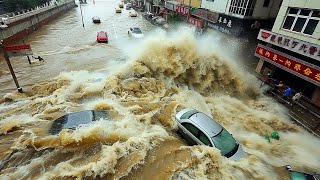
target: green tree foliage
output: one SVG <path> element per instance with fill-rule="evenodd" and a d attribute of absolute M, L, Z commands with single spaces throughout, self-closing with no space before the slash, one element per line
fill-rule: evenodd
<path fill-rule="evenodd" d="M 10 12 L 20 11 L 33 8 L 35 7 L 43 4 L 50 1 L 51 0 L 4 0 L 3 4 L 5 9 L 5 11 Z"/>

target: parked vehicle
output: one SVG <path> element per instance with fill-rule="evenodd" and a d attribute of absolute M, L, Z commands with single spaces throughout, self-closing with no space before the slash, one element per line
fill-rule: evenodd
<path fill-rule="evenodd" d="M 100 18 L 98 16 L 94 16 L 92 19 L 93 23 L 101 23 Z"/>
<path fill-rule="evenodd" d="M 144 35 L 140 29 L 136 27 L 132 28 L 130 28 L 128 32 L 128 34 L 130 37 L 139 38 L 143 38 L 144 36 Z"/>
<path fill-rule="evenodd" d="M 104 42 L 108 43 L 108 37 L 107 32 L 103 31 L 99 31 L 101 32 L 97 32 L 97 42 Z"/>
<path fill-rule="evenodd" d="M 215 147 L 220 150 L 221 154 L 226 157 L 234 160 L 238 160 L 242 158 L 246 155 L 242 147 L 242 145 L 237 142 L 229 132 L 216 121 L 205 114 L 194 109 L 188 108 L 182 110 L 176 114 L 176 119 L 178 124 L 179 132 L 181 133 L 182 137 L 186 139 L 190 144 L 195 145 L 206 145 L 211 147 Z"/>
<path fill-rule="evenodd" d="M 109 112 L 107 111 L 87 110 L 78 112 L 72 113 L 70 113 L 60 117 L 54 121 L 49 130 L 49 133 L 52 134 L 56 134 L 60 133 L 61 130 L 65 129 L 69 129 L 73 130 L 84 125 L 89 124 L 102 118 L 104 119 L 108 119 L 109 115 Z"/>
<path fill-rule="evenodd" d="M 123 11 L 118 7 L 116 7 L 115 10 L 116 13 L 121 13 Z"/>

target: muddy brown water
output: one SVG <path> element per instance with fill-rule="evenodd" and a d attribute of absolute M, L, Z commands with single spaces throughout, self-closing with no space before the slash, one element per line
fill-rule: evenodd
<path fill-rule="evenodd" d="M 231 56 L 211 45 L 218 42 L 208 37 L 196 40 L 188 30 L 179 30 L 170 34 L 152 31 L 153 27 L 142 19 L 130 19 L 124 9 L 121 15 L 112 12 L 117 1 L 96 1 L 94 6 L 91 1 L 84 8 L 86 27 L 82 29 L 77 8 L 36 32 L 28 40 L 34 48 L 34 52 L 44 55 L 45 62 L 36 62 L 30 66 L 23 57 L 12 61 L 19 77 L 25 84 L 30 84 L 28 92 L 22 94 L 12 91 L 14 87 L 7 72 L 1 75 L 2 91 L 7 93 L 0 106 L 0 179 L 7 179 L 284 179 L 285 172 L 278 169 L 288 164 L 300 171 L 319 171 L 320 140 L 312 136 L 296 125 L 290 122 L 283 107 L 262 94 L 253 77 L 244 72 Z M 244 146 L 247 156 L 239 161 L 233 161 L 221 156 L 219 151 L 215 148 L 204 146 L 190 146 L 176 133 L 177 125 L 173 115 L 183 107 L 193 107 L 213 117 L 229 131 Z M 67 113 L 80 111 L 85 109 L 107 110 L 111 112 L 111 117 L 73 130 L 63 130 L 57 135 L 48 134 L 53 120 Z M 143 30 L 152 34 L 141 41 L 128 40 L 125 28 L 131 24 L 141 26 Z M 110 34 L 110 44 L 106 45 L 94 43 L 95 33 L 104 26 Z M 273 131 L 279 132 L 281 140 L 273 140 L 269 143 L 263 138 Z M 91 18 L 94 14 L 105 18 L 100 25 L 91 24 Z M 111 16 L 117 19 L 113 26 L 117 31 L 113 31 Z M 6 71 L 2 61 L 2 72 Z"/>

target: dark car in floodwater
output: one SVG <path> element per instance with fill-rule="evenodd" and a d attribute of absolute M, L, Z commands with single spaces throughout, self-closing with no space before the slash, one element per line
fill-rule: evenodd
<path fill-rule="evenodd" d="M 292 169 L 293 168 L 289 165 L 288 165 L 284 167 L 281 167 L 282 171 L 285 171 L 283 178 L 285 180 L 316 180 L 320 180 L 320 174 L 318 173 L 310 173 L 297 171 Z"/>
<path fill-rule="evenodd" d="M 87 110 L 78 112 L 72 113 L 70 113 L 60 117 L 54 121 L 49 131 L 50 134 L 58 134 L 61 130 L 66 129 L 73 129 L 73 130 L 84 125 L 92 123 L 92 122 L 100 120 L 101 118 L 103 119 L 107 119 L 109 116 L 109 111 L 88 110 Z"/>

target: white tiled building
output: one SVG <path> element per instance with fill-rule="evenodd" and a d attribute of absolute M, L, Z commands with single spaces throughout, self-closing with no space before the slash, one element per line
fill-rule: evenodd
<path fill-rule="evenodd" d="M 283 0 L 281 7 L 274 24 L 272 31 L 265 30 L 261 30 L 257 38 L 263 42 L 259 44 L 256 50 L 256 54 L 260 59 L 256 69 L 257 73 L 266 74 L 268 70 L 273 72 L 273 77 L 280 80 L 284 80 L 286 84 L 298 91 L 302 91 L 311 101 L 316 106 L 320 107 L 320 35 L 320 0 Z"/>

